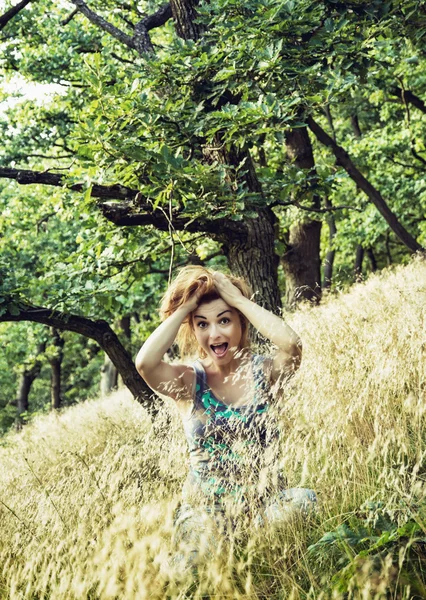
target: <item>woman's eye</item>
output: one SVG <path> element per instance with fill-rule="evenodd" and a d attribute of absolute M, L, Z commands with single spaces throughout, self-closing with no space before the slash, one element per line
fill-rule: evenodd
<path fill-rule="evenodd" d="M 205 322 L 199 322 L 198 327 L 201 328 L 206 328 L 203 326 L 207 325 Z"/>
<path fill-rule="evenodd" d="M 230 319 L 228 318 L 223 318 L 221 321 L 222 324 L 226 324 L 230 322 Z"/>

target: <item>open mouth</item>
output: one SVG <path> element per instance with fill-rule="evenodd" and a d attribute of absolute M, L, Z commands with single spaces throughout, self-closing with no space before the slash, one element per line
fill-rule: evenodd
<path fill-rule="evenodd" d="M 212 345 L 210 346 L 215 354 L 219 357 L 223 357 L 226 353 L 228 348 L 228 343 L 221 343 L 223 344 Z"/>

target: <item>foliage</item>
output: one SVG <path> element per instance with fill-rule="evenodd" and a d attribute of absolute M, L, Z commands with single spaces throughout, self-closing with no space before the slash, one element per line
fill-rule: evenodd
<path fill-rule="evenodd" d="M 173 267 L 196 258 L 224 267 L 226 249 L 212 232 L 188 231 L 188 226 L 207 216 L 212 221 L 225 218 L 239 223 L 254 219 L 262 207 L 271 206 L 277 219 L 275 247 L 280 259 L 285 254 L 292 225 L 313 219 L 322 220 L 321 259 L 332 249 L 336 251 L 333 284 L 336 291 L 352 282 L 355 251 L 359 244 L 372 253 L 378 268 L 409 261 L 409 253 L 332 155 L 314 140 L 315 172 L 297 167 L 286 153 L 286 132 L 304 125 L 306 114 L 312 113 L 349 154 L 420 244 L 426 246 L 425 112 L 401 98 L 401 90 L 409 90 L 421 100 L 425 90 L 424 2 L 412 0 L 396 2 L 285 0 L 216 0 L 198 5 L 198 19 L 205 32 L 199 41 L 179 39 L 172 22 L 150 32 L 155 52 L 139 55 L 74 11 L 74 4 L 42 0 L 28 4 L 2 31 L 0 67 L 5 84 L 2 90 L 0 167 L 64 173 L 64 187 L 26 186 L 0 180 L 0 315 L 7 307 L 16 313 L 22 300 L 114 323 L 123 315 L 132 315 L 132 353 L 158 322 L 157 306 Z M 102 205 L 116 206 L 116 200 L 97 200 L 90 195 L 94 184 L 122 184 L 141 192 L 132 205 L 135 211 L 159 209 L 169 220 L 167 227 L 117 227 L 102 216 Z M 81 386 L 91 395 L 100 361 L 98 354 L 83 367 L 79 361 L 88 351 L 86 342 L 76 343 L 71 336 L 65 346 L 66 402 L 74 402 Z M 127 34 L 144 15 L 156 12 L 159 2 L 126 3 L 92 1 L 89 7 Z M 16 361 L 6 360 L 8 372 L 2 375 L 2 404 L 16 395 L 18 368 L 35 353 L 35 334 L 23 351 L 12 326 L 0 329 L 2 347 L 16 346 Z M 248 191 L 244 176 L 247 163 L 225 164 L 213 154 L 218 149 L 225 151 L 250 151 L 263 194 Z M 47 94 L 40 102 L 10 91 L 17 73 L 26 81 L 46 87 Z M 329 240 L 329 212 L 313 212 L 312 197 L 331 202 L 337 234 Z M 48 369 L 43 369 L 33 403 L 36 410 L 48 401 Z M 175 231 L 174 211 L 187 221 L 186 229 Z M 83 183 L 83 192 L 70 192 L 69 185 Z M 353 128 L 353 118 L 358 118 L 361 138 Z M 364 260 L 364 275 L 374 268 Z M 279 271 L 282 294 L 286 281 Z"/>
<path fill-rule="evenodd" d="M 335 571 L 329 583 L 326 592 L 353 595 L 362 592 L 369 583 L 371 593 L 380 593 L 380 589 L 399 597 L 404 596 L 405 589 L 409 585 L 411 593 L 421 596 L 425 593 L 424 568 L 426 557 L 426 542 L 423 518 L 425 506 L 416 507 L 414 518 L 409 518 L 402 505 L 400 510 L 387 511 L 383 502 L 368 502 L 358 513 L 350 516 L 349 523 L 345 522 L 332 531 L 325 533 L 319 541 L 309 547 L 308 552 L 316 561 L 318 577 L 325 572 Z M 386 570 L 388 577 L 386 582 Z"/>

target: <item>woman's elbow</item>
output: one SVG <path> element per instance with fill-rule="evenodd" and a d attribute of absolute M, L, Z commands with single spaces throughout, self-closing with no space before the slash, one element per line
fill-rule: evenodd
<path fill-rule="evenodd" d="M 145 355 L 141 350 L 136 357 L 135 361 L 135 365 L 136 369 L 141 376 L 143 377 L 146 372 L 148 367 L 146 357 Z"/>

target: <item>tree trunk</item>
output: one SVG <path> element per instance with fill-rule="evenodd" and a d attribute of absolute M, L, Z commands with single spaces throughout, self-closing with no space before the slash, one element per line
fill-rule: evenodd
<path fill-rule="evenodd" d="M 288 308 L 294 308 L 299 301 L 303 300 L 309 300 L 317 303 L 321 297 L 320 276 L 319 253 L 319 231 L 318 222 L 311 221 L 293 226 L 290 231 L 289 242 L 289 248 L 281 260 L 286 279 L 286 304 Z"/>
<path fill-rule="evenodd" d="M 360 138 L 362 137 L 362 133 L 360 128 L 358 116 L 356 114 L 352 114 L 351 117 L 351 124 L 353 132 L 356 138 Z"/>
<path fill-rule="evenodd" d="M 322 286 L 323 290 L 327 290 L 331 288 L 334 262 L 335 256 L 335 251 L 333 247 L 334 240 L 337 230 L 334 216 L 331 212 L 330 215 L 327 219 L 329 230 L 329 249 L 325 258 L 324 263 L 323 283 Z M 327 208 L 331 208 L 332 206 L 331 202 L 327 197 L 325 200 L 325 204 Z"/>
<path fill-rule="evenodd" d="M 321 222 L 309 219 L 303 221 L 290 227 L 286 253 L 281 258 L 281 263 L 285 274 L 286 284 L 286 303 L 289 308 L 294 308 L 297 302 L 304 299 L 317 302 L 321 299 L 320 246 Z M 286 146 L 289 159 L 297 166 L 316 176 L 312 147 L 307 129 L 304 127 L 291 130 L 286 135 Z M 320 208 L 320 198 L 314 193 L 312 203 L 314 208 Z"/>
<path fill-rule="evenodd" d="M 131 339 L 131 320 L 130 315 L 126 315 L 126 316 L 121 317 L 119 321 L 119 330 L 123 333 L 125 337 L 127 342 L 130 343 Z"/>
<path fill-rule="evenodd" d="M 387 262 L 388 267 L 389 266 L 393 264 L 392 253 L 391 255 L 390 244 L 390 233 L 388 232 L 387 231 L 385 243 Z"/>
<path fill-rule="evenodd" d="M 196 7 L 198 4 L 198 0 L 171 0 L 170 4 L 172 11 L 173 18 L 177 35 L 183 39 L 188 40 L 195 40 L 199 39 L 203 32 L 203 28 L 199 24 L 195 22 L 197 16 Z"/>
<path fill-rule="evenodd" d="M 373 251 L 371 247 L 368 247 L 366 251 L 369 261 L 370 261 L 371 271 L 374 272 L 377 270 L 377 263 L 376 258 Z"/>
<path fill-rule="evenodd" d="M 100 387 L 101 395 L 106 396 L 119 387 L 119 374 L 117 369 L 107 354 L 105 354 L 104 363 L 101 369 L 101 378 Z M 130 316 L 126 316 L 120 318 L 117 324 L 118 333 L 124 334 L 126 341 L 130 342 L 131 335 L 130 322 Z"/>
<path fill-rule="evenodd" d="M 229 268 L 236 275 L 244 277 L 251 286 L 256 298 L 262 305 L 278 313 L 282 305 L 278 286 L 277 261 L 274 248 L 274 232 L 275 214 L 269 209 L 261 209 L 256 219 L 246 219 L 238 234 L 231 232 L 218 232 L 214 237 L 222 242 L 224 252 L 227 257 Z M 224 144 L 222 139 L 221 132 L 217 132 L 213 147 L 205 146 L 203 152 L 207 162 L 217 161 L 230 167 L 228 183 L 231 191 L 237 187 L 238 182 L 243 181 L 248 191 L 254 193 L 262 195 L 262 191 L 251 156 L 247 149 L 238 149 Z M 197 40 L 203 35 L 203 28 L 195 21 L 197 0 L 171 0 L 171 6 L 177 34 L 185 40 Z M 243 172 L 239 171 L 243 164 Z"/>
<path fill-rule="evenodd" d="M 258 219 L 246 219 L 245 224 L 245 235 L 235 236 L 231 239 L 227 238 L 222 249 L 227 257 L 230 270 L 235 275 L 244 277 L 250 285 L 254 294 L 254 300 L 269 310 L 279 314 L 282 305 L 278 285 L 277 276 L 278 259 L 274 249 L 274 226 L 275 216 L 270 209 L 259 211 Z"/>
<path fill-rule="evenodd" d="M 37 346 L 36 357 L 34 364 L 30 366 L 26 366 L 20 378 L 15 402 L 17 409 L 16 428 L 20 429 L 24 422 L 21 416 L 24 413 L 28 412 L 29 406 L 29 395 L 33 382 L 40 374 L 42 363 L 41 358 L 45 351 L 46 343 L 42 342 Z"/>
<path fill-rule="evenodd" d="M 29 394 L 32 384 L 38 375 L 41 367 L 34 367 L 30 369 L 25 369 L 20 378 L 16 399 L 17 413 L 19 417 L 23 413 L 28 411 L 29 405 Z"/>
<path fill-rule="evenodd" d="M 63 359 L 63 351 L 64 341 L 57 330 L 56 328 L 51 328 L 52 343 L 55 349 L 54 355 L 49 360 L 51 367 L 51 408 L 55 410 L 60 408 L 62 403 L 61 394 L 61 367 Z"/>
<path fill-rule="evenodd" d="M 362 279 L 362 269 L 364 254 L 364 249 L 361 244 L 358 244 L 356 249 L 356 253 L 354 269 L 354 277 L 355 281 L 361 281 Z"/>
<path fill-rule="evenodd" d="M 112 362 L 108 355 L 105 352 L 104 358 L 104 362 L 101 369 L 101 376 L 100 387 L 101 395 L 105 396 L 117 389 L 118 385 L 118 370 Z"/>

